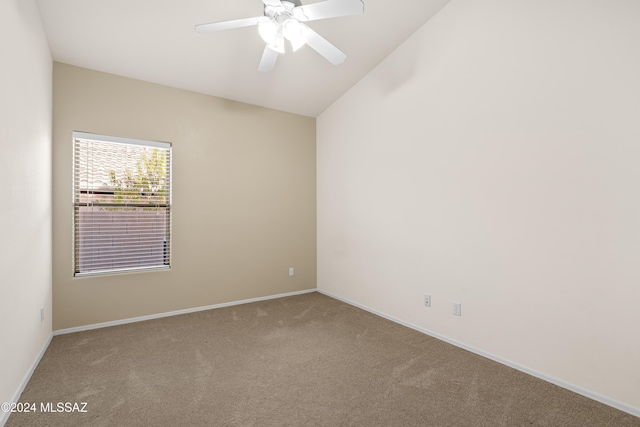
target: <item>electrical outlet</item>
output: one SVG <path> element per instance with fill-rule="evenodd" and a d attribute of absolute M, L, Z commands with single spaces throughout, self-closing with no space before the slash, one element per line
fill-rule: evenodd
<path fill-rule="evenodd" d="M 428 307 L 431 307 L 431 295 L 427 294 L 424 294 L 424 305 Z"/>
<path fill-rule="evenodd" d="M 44 320 L 45 315 L 44 312 L 44 308 L 41 308 L 40 311 L 40 317 L 42 323 Z"/>
<path fill-rule="evenodd" d="M 453 314 L 457 316 L 461 316 L 461 303 L 457 302 L 454 302 L 453 305 Z"/>
<path fill-rule="evenodd" d="M 290 268 L 289 269 L 289 275 L 290 277 L 294 276 L 294 268 L 292 267 Z"/>

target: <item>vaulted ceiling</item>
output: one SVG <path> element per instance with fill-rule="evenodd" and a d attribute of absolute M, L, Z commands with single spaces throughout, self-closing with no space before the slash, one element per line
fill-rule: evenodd
<path fill-rule="evenodd" d="M 307 46 L 294 53 L 280 55 L 274 70 L 269 73 L 259 73 L 258 67 L 265 45 L 254 26 L 206 34 L 195 33 L 194 25 L 263 15 L 263 3 L 259 0 L 37 0 L 54 60 L 74 65 L 156 83 L 313 117 L 321 113 L 443 7 L 450 0 L 407 0 L 400 2 L 385 0 L 365 0 L 365 14 L 310 22 L 309 26 L 347 54 L 347 61 L 335 67 Z M 317 2 L 301 0 L 304 5 Z"/>

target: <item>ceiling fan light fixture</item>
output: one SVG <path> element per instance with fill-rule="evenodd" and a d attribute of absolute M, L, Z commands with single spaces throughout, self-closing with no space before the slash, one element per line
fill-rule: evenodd
<path fill-rule="evenodd" d="M 283 24 L 283 33 L 286 38 L 291 41 L 302 37 L 302 26 L 298 20 L 294 19 L 287 19 Z"/>
<path fill-rule="evenodd" d="M 276 40 L 279 30 L 279 26 L 274 20 L 270 19 L 266 19 L 259 22 L 258 27 L 258 31 L 262 39 L 268 44 L 276 44 Z"/>
<path fill-rule="evenodd" d="M 282 25 L 284 37 L 291 42 L 292 49 L 294 52 L 306 44 L 307 41 L 304 35 L 304 27 L 298 20 L 294 19 L 287 19 Z"/>

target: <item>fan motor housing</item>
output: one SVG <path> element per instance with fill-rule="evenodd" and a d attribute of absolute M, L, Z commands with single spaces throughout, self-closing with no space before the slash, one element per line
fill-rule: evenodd
<path fill-rule="evenodd" d="M 291 11 L 296 7 L 298 7 L 302 5 L 300 0 L 282 0 L 282 5 L 285 9 L 286 10 L 290 12 Z M 268 5 L 264 5 L 264 15 L 267 16 L 272 17 L 274 13 L 272 12 L 274 12 Z"/>

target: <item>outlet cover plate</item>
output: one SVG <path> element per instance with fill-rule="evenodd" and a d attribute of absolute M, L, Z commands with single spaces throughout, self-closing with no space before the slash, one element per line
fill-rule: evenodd
<path fill-rule="evenodd" d="M 457 316 L 461 316 L 461 303 L 457 302 L 454 302 L 453 305 L 453 314 Z"/>
<path fill-rule="evenodd" d="M 428 307 L 431 307 L 431 295 L 427 294 L 424 294 L 424 305 Z"/>

